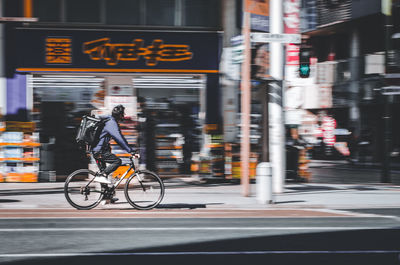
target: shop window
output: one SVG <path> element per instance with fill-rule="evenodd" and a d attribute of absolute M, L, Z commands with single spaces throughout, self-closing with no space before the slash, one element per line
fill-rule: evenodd
<path fill-rule="evenodd" d="M 184 2 L 185 12 L 185 19 L 184 26 L 189 26 L 212 27 L 218 27 L 220 23 L 219 24 L 220 15 L 219 17 L 220 11 L 220 1 L 216 0 L 187 0 Z"/>
<path fill-rule="evenodd" d="M 77 22 L 96 23 L 100 23 L 100 0 L 66 0 L 66 16 L 67 22 Z"/>
<path fill-rule="evenodd" d="M 140 0 L 107 0 L 106 5 L 106 23 L 116 25 L 140 25 Z"/>
<path fill-rule="evenodd" d="M 171 26 L 173 26 L 175 21 L 175 0 L 148 0 L 144 3 L 146 3 L 146 25 Z"/>
<path fill-rule="evenodd" d="M 61 1 L 59 0 L 36 0 L 34 1 L 33 2 L 33 15 L 38 18 L 40 22 L 59 22 L 61 19 L 60 11 L 61 9 Z"/>

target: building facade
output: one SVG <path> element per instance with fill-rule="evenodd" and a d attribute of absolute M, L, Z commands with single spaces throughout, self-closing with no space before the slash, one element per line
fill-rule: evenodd
<path fill-rule="evenodd" d="M 303 136 L 311 141 L 324 141 L 322 124 L 324 117 L 332 117 L 336 123 L 336 132 L 333 143 L 341 143 L 335 147 L 331 144 L 331 152 L 327 154 L 318 154 L 322 156 L 342 155 L 342 158 L 349 155 L 337 151 L 342 147 L 342 143 L 346 143 L 355 156 L 356 161 L 373 163 L 382 162 L 383 152 L 383 141 L 389 137 L 391 141 L 389 153 L 393 154 L 392 161 L 398 159 L 395 155 L 400 146 L 398 119 L 399 100 L 397 93 L 385 94 L 383 87 L 388 86 L 388 73 L 397 74 L 398 70 L 397 52 L 395 34 L 398 29 L 398 17 L 396 13 L 398 8 L 398 1 L 348 0 L 335 1 L 325 0 L 302 0 L 302 33 L 306 40 L 306 44 L 312 47 L 314 67 L 311 74 L 312 82 L 309 87 L 305 87 L 305 103 L 302 108 L 307 110 L 306 119 L 308 124 L 303 127 L 301 132 Z M 394 30 L 388 33 L 388 38 L 384 35 L 388 24 L 393 25 Z M 383 13 L 387 4 L 392 14 L 387 16 Z M 383 121 L 389 114 L 391 123 L 385 125 Z M 389 54 L 388 60 L 385 59 L 385 54 Z M 389 112 L 384 111 L 388 105 Z M 397 82 L 395 77 L 392 81 Z"/>
<path fill-rule="evenodd" d="M 35 153 L 35 165 L 26 159 L 31 153 L 24 144 L 17 157 L 8 157 L 10 147 L 3 159 L 2 172 L 5 180 L 16 180 L 29 168 L 33 172 L 37 172 L 37 179 L 47 179 L 49 170 L 57 175 L 67 175 L 75 169 L 86 166 L 88 162 L 73 143 L 80 117 L 85 114 L 108 114 L 114 105 L 121 104 L 126 106 L 127 118 L 121 127 L 129 142 L 142 152 L 144 166 L 166 176 L 189 174 L 192 157 L 209 148 L 210 140 L 221 134 L 221 113 L 219 77 L 219 64 L 222 42 L 221 1 L 187 0 L 91 0 L 87 1 L 65 0 L 52 0 L 12 1 L 4 0 L 2 7 L 3 17 L 36 17 L 38 22 L 18 22 L 2 24 L 2 31 L 4 51 L 2 92 L 5 99 L 0 104 L 6 125 L 6 135 L 17 134 L 23 138 L 33 137 L 35 144 L 41 145 L 40 154 Z M 223 176 L 218 164 L 211 161 L 206 173 L 211 176 Z M 11 122 L 20 122 L 20 126 L 31 125 L 31 130 L 10 129 Z M 123 154 L 116 145 L 113 151 Z M 217 151 L 213 161 L 219 160 Z"/>

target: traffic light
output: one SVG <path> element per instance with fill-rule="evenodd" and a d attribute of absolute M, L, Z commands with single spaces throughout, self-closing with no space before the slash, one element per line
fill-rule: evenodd
<path fill-rule="evenodd" d="M 299 61 L 299 76 L 302 78 L 308 78 L 310 75 L 310 65 L 311 49 L 309 48 L 302 47 L 300 48 Z"/>

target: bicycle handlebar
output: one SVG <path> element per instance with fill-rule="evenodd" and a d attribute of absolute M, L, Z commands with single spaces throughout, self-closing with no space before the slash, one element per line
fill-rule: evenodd
<path fill-rule="evenodd" d="M 136 158 L 134 159 L 139 159 L 140 158 L 140 154 L 136 153 L 131 153 L 130 159 L 132 163 L 134 162 L 133 159 Z"/>

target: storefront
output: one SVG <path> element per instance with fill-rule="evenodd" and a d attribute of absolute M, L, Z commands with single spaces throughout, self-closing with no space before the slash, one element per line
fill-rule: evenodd
<path fill-rule="evenodd" d="M 88 162 L 74 144 L 74 138 L 79 121 L 83 114 L 92 113 L 98 115 L 109 114 L 114 105 L 123 104 L 126 108 L 127 118 L 121 127 L 130 144 L 141 150 L 143 157 L 142 164 L 150 169 L 169 176 L 189 174 L 192 154 L 200 152 L 206 144 L 207 127 L 220 127 L 221 122 L 219 100 L 219 80 L 218 75 L 220 36 L 218 32 L 151 31 L 62 29 L 25 28 L 21 27 L 8 31 L 7 46 L 10 84 L 7 88 L 7 117 L 12 117 L 23 111 L 28 113 L 27 120 L 36 123 L 35 132 L 39 134 L 43 158 L 55 155 L 51 166 L 48 159 L 41 159 L 41 170 L 53 170 L 58 175 L 65 175 L 78 168 L 84 167 Z M 112 152 L 123 153 L 116 145 Z"/>

